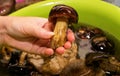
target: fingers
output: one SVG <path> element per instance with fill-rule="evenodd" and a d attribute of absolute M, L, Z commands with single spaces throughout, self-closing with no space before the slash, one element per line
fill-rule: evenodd
<path fill-rule="evenodd" d="M 71 48 L 71 43 L 75 40 L 74 33 L 73 34 L 72 30 L 68 29 L 67 33 L 68 31 L 67 36 L 67 40 L 69 41 L 66 41 L 65 45 L 64 43 L 64 47 L 58 47 L 56 50 L 56 51 L 58 54 L 62 54 L 66 51 L 64 50 L 67 49 Z"/>
<path fill-rule="evenodd" d="M 44 24 L 43 28 L 49 31 L 53 31 L 54 25 L 50 22 L 48 22 Z"/>
<path fill-rule="evenodd" d="M 68 31 L 67 36 L 67 40 L 68 40 L 64 45 L 65 48 L 68 49 L 71 47 L 71 43 L 75 41 L 74 33 L 73 33 L 71 29 L 68 29 L 67 33 Z"/>
<path fill-rule="evenodd" d="M 39 54 L 43 56 L 50 56 L 54 54 L 54 52 L 53 49 L 50 48 L 46 48 L 46 47 L 40 47 L 39 49 L 35 50 L 33 52 L 35 52 L 35 54 Z M 31 50 L 32 51 L 32 50 Z"/>
<path fill-rule="evenodd" d="M 64 44 L 64 48 L 67 49 L 71 48 L 71 43 L 72 42 L 68 41 Z"/>
<path fill-rule="evenodd" d="M 63 47 L 58 47 L 56 50 L 57 53 L 59 54 L 63 54 L 65 50 L 65 48 Z"/>
<path fill-rule="evenodd" d="M 46 39 L 51 38 L 54 34 L 54 32 L 52 32 L 53 25 L 51 25 L 53 24 L 47 21 L 45 22 L 43 22 L 39 23 L 39 27 L 40 25 L 39 29 L 38 26 L 35 30 L 36 35 L 40 38 Z M 45 24 L 40 24 L 43 23 Z M 42 25 L 42 26 L 41 27 L 41 25 Z"/>
<path fill-rule="evenodd" d="M 33 36 L 44 39 L 48 39 L 52 37 L 54 34 L 54 32 L 49 31 L 42 28 L 35 28 L 33 34 Z"/>
<path fill-rule="evenodd" d="M 58 54 L 62 54 L 66 51 L 64 50 L 67 49 L 71 48 L 71 42 L 67 41 L 64 45 L 64 47 L 58 47 L 56 50 L 56 51 Z"/>
<path fill-rule="evenodd" d="M 41 45 L 40 44 L 36 45 L 38 44 L 32 44 L 31 42 L 23 41 L 23 42 L 15 39 L 7 35 L 5 37 L 5 45 L 8 46 L 15 48 L 21 51 L 24 51 L 30 53 L 38 54 L 42 55 L 47 56 L 53 55 L 54 52 L 53 49 L 45 47 L 41 47 Z"/>
<path fill-rule="evenodd" d="M 55 33 L 47 29 L 45 29 L 45 28 L 38 25 L 38 26 L 33 27 L 33 24 L 28 26 L 23 26 L 23 28 L 21 28 L 19 34 L 23 33 L 21 34 L 23 35 L 18 35 L 24 38 L 25 37 L 30 37 L 28 36 L 32 37 L 31 36 L 41 39 L 47 39 L 51 38 L 54 34 Z"/>
<path fill-rule="evenodd" d="M 41 26 L 40 28 L 36 30 L 36 34 L 37 33 L 39 38 L 43 38 L 46 39 L 51 38 L 54 34 L 54 32 L 52 32 L 52 27 L 53 29 L 52 23 L 48 22 L 44 24 L 42 28 Z M 38 30 L 38 31 L 37 32 L 37 30 Z"/>
<path fill-rule="evenodd" d="M 75 41 L 75 37 L 73 32 L 71 31 L 73 30 L 68 29 L 67 34 L 68 32 L 67 37 L 68 41 L 72 42 Z"/>

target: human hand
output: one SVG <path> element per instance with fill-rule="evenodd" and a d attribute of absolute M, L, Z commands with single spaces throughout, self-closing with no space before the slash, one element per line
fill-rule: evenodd
<path fill-rule="evenodd" d="M 53 54 L 54 52 L 54 51 L 51 47 L 50 49 L 50 45 L 51 37 L 55 34 L 52 31 L 52 27 L 53 27 L 51 23 L 49 22 L 48 21 L 48 20 L 44 18 L 32 17 L 7 17 L 2 19 L 5 19 L 6 21 L 3 20 L 5 27 L 4 26 L 5 33 L 3 37 L 4 41 L 3 43 L 4 45 L 13 47 L 27 52 L 32 53 L 44 55 L 48 55 L 48 56 Z M 64 45 L 64 47 L 58 47 L 55 51 L 60 54 L 63 54 L 65 50 L 66 49 L 71 47 L 71 42 L 73 42 L 75 40 L 73 32 L 70 30 L 68 30 L 67 38 L 68 40 Z"/>

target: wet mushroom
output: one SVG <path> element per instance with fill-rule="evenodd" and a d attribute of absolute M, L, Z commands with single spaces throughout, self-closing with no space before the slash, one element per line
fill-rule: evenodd
<path fill-rule="evenodd" d="M 93 52 L 95 53 L 88 53 L 86 56 L 86 58 L 85 63 L 87 67 L 93 67 L 93 69 L 102 69 L 106 74 L 106 75 L 110 74 L 111 76 L 111 74 L 117 76 L 119 76 L 120 74 L 120 61 L 115 57 L 114 56 L 103 53 Z"/>
<path fill-rule="evenodd" d="M 32 72 L 33 68 L 27 61 L 25 58 L 26 58 L 27 53 L 26 52 L 16 51 L 14 52 L 12 52 L 11 58 L 8 65 L 8 68 L 7 68 L 10 74 L 12 74 L 16 75 L 17 73 L 17 76 L 20 76 L 23 75 L 21 76 L 25 75 L 25 76 L 30 74 Z"/>
<path fill-rule="evenodd" d="M 8 46 L 3 46 L 0 53 L 1 53 L 1 54 L 3 58 L 1 59 L 0 60 L 3 64 L 8 64 L 9 61 L 11 57 L 11 53 L 15 51 L 15 49 Z"/>
<path fill-rule="evenodd" d="M 54 32 L 55 34 L 53 37 L 51 44 L 51 48 L 56 49 L 58 47 L 63 46 L 65 41 L 66 41 L 66 33 L 68 28 L 68 24 L 69 25 L 74 22 L 75 23 L 77 23 L 78 19 L 78 15 L 76 11 L 72 8 L 66 5 L 60 5 L 62 4 L 58 5 L 57 5 L 53 7 L 50 13 L 49 17 L 49 21 L 53 23 L 54 24 L 55 24 Z M 77 51 L 77 46 L 75 42 L 72 42 L 71 48 L 67 49 L 66 48 L 64 54 L 61 55 L 56 53 L 50 57 L 44 58 L 44 64 L 41 66 L 40 71 L 41 73 L 51 75 L 55 75 L 59 74 L 66 65 L 73 60 L 76 59 Z"/>
<path fill-rule="evenodd" d="M 102 35 L 103 33 L 103 31 L 98 28 L 94 28 L 86 26 L 81 25 L 79 29 L 75 32 L 77 38 L 84 39 L 90 39 L 95 36 L 98 35 Z"/>
<path fill-rule="evenodd" d="M 25 59 L 28 53 L 26 52 L 22 52 L 19 60 L 19 65 L 21 66 L 25 64 Z"/>
<path fill-rule="evenodd" d="M 91 69 L 87 68 L 85 65 L 84 60 L 80 59 L 76 60 L 73 60 L 75 61 L 71 62 L 67 65 L 66 65 L 60 74 L 60 76 L 87 76 L 91 71 Z"/>
<path fill-rule="evenodd" d="M 13 11 L 14 10 L 15 0 L 0 0 L 0 16 L 7 15 Z"/>
<path fill-rule="evenodd" d="M 114 54 L 115 51 L 113 50 L 114 46 L 113 42 L 108 39 L 107 37 L 103 36 L 95 36 L 91 41 L 91 42 L 93 49 L 93 50 L 103 52 L 109 54 Z"/>
<path fill-rule="evenodd" d="M 76 11 L 71 7 L 64 5 L 61 4 L 54 6 L 50 12 L 49 17 L 49 21 L 53 23 L 54 24 L 55 24 L 54 32 L 55 34 L 53 38 L 52 39 L 51 46 L 54 50 L 55 49 L 60 46 L 63 46 L 66 40 L 66 35 L 67 29 L 69 24 L 73 23 L 77 23 L 78 21 L 78 15 Z"/>

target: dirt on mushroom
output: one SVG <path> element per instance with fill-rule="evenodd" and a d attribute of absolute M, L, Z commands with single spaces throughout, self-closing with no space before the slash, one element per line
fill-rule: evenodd
<path fill-rule="evenodd" d="M 54 6 L 51 10 L 51 11 L 49 15 L 49 21 L 53 23 L 55 27 L 54 30 L 55 35 L 53 37 L 51 43 L 51 48 L 55 49 L 62 46 L 63 48 L 63 46 L 66 41 L 66 35 L 68 28 L 68 26 L 72 24 L 73 23 L 77 23 L 78 21 L 78 15 L 77 13 L 73 8 L 66 5 L 62 5 L 61 4 Z M 66 49 L 64 54 L 60 55 L 56 53 L 50 58 L 45 59 L 45 63 L 42 66 L 41 71 L 46 73 L 54 75 L 59 74 L 66 65 L 73 60 L 75 60 L 77 55 L 77 46 L 75 42 L 73 42 L 71 47 L 70 49 Z"/>
<path fill-rule="evenodd" d="M 49 16 L 48 20 L 53 23 L 55 27 L 54 28 L 54 32 L 55 34 L 53 38 L 52 37 L 51 46 L 54 50 L 55 49 L 60 46 L 63 46 L 66 40 L 66 35 L 69 24 L 70 25 L 73 23 L 77 23 L 78 21 L 78 15 L 76 11 L 71 7 L 66 5 L 60 4 L 55 6 L 51 9 L 51 10 L 49 14 Z"/>

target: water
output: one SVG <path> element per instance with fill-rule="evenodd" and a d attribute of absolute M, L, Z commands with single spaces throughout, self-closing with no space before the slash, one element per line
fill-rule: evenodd
<path fill-rule="evenodd" d="M 84 39 L 80 40 L 79 46 L 80 44 L 79 49 L 79 54 L 82 59 L 84 59 L 86 54 L 90 52 L 94 52 L 93 51 L 91 48 L 92 46 L 89 39 Z M 120 53 L 119 48 L 120 50 L 119 44 L 120 46 L 120 41 L 119 41 L 114 37 L 107 32 L 105 30 L 104 33 L 108 39 L 112 40 L 114 44 L 114 49 L 112 50 L 115 50 L 115 54 L 114 55 L 118 58 L 120 58 Z M 1 66 L 0 71 L 0 76 L 12 76 L 14 75 L 10 75 L 7 69 L 7 67 L 2 67 L 2 64 L 0 64 L 0 68 Z M 79 25 L 82 26 L 88 26 L 94 28 L 93 26 L 84 24 Z M 79 26 L 76 28 L 74 29 L 77 30 Z M 89 37 L 88 36 L 88 38 L 89 38 Z"/>

